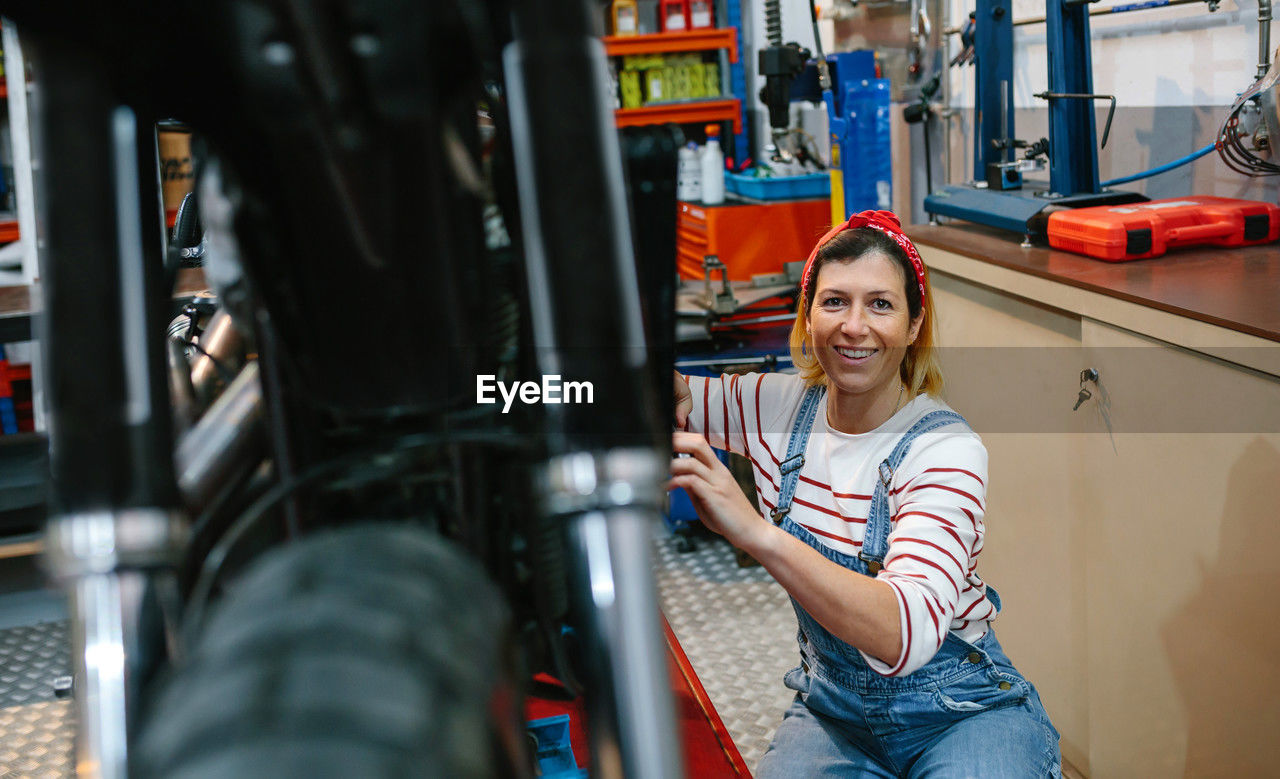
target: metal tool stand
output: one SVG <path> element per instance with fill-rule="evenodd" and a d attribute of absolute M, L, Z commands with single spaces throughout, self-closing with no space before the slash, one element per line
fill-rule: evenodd
<path fill-rule="evenodd" d="M 841 221 L 862 210 L 888 208 L 892 200 L 892 163 L 890 112 L 890 80 L 876 77 L 875 54 L 871 49 L 830 54 L 825 57 L 831 85 L 823 90 L 823 100 L 827 110 L 831 145 L 831 181 L 832 223 Z"/>
<path fill-rule="evenodd" d="M 704 301 L 707 309 L 717 315 L 726 315 L 734 313 L 738 307 L 738 303 L 734 296 L 728 277 L 728 269 L 719 259 L 717 255 L 707 255 L 704 259 Z M 720 273 L 720 291 L 713 290 L 713 273 Z"/>
<path fill-rule="evenodd" d="M 1079 0 L 1046 0 L 1049 92 L 1041 96 L 1048 100 L 1050 183 L 1025 182 L 1014 166 L 1013 35 L 1012 12 L 1009 0 L 978 0 L 975 46 L 976 72 L 974 184 L 947 186 L 925 198 L 925 210 L 932 215 L 954 217 L 1025 234 L 1027 247 L 1032 237 L 1044 234 L 1047 208 L 1129 203 L 1147 200 L 1140 194 L 1100 188 L 1099 181 L 1092 84 L 1088 4 Z"/>

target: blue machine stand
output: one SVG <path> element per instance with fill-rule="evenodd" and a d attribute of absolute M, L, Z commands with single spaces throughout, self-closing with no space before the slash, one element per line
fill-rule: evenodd
<path fill-rule="evenodd" d="M 892 208 L 891 92 L 889 79 L 876 78 L 875 54 L 870 49 L 826 55 L 826 61 L 832 88 L 822 90 L 828 115 L 831 149 L 831 191 L 833 223 L 864 210 L 886 209 Z"/>
<path fill-rule="evenodd" d="M 1024 246 L 1029 246 L 1032 236 L 1044 235 L 1048 211 L 1077 207 L 1138 202 L 1148 198 L 1137 193 L 1102 189 L 1099 184 L 1096 125 L 1093 105 L 1088 4 L 1079 0 L 1046 0 L 1049 91 L 1037 97 L 1048 98 L 1050 179 L 1049 183 L 1024 182 L 1014 165 L 1013 42 L 1011 0 L 978 0 L 975 35 L 976 96 L 975 109 L 974 184 L 947 186 L 925 197 L 924 208 L 929 214 L 953 217 L 1025 234 Z"/>

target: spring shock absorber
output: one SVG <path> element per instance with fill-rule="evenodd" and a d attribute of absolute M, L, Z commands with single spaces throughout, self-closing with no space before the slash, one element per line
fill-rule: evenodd
<path fill-rule="evenodd" d="M 782 46 L 782 30 L 780 4 L 779 0 L 765 0 L 764 7 L 765 27 L 768 42 L 770 46 Z"/>
<path fill-rule="evenodd" d="M 784 147 L 783 140 L 789 131 L 789 108 L 791 83 L 802 70 L 811 53 L 794 43 L 783 45 L 779 0 L 766 0 L 764 6 L 765 24 L 769 45 L 758 52 L 758 72 L 766 82 L 760 93 L 760 99 L 768 109 L 773 143 L 768 147 L 770 156 L 775 161 L 789 161 L 791 156 Z"/>

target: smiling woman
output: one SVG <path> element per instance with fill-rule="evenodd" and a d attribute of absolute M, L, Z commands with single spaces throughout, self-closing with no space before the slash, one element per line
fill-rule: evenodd
<path fill-rule="evenodd" d="M 844 432 L 862 432 L 839 425 L 872 429 L 894 414 L 896 407 L 885 414 L 885 396 L 897 392 L 898 402 L 924 394 L 940 396 L 943 382 L 933 349 L 935 316 L 931 296 L 924 295 L 928 280 L 927 270 L 912 244 L 901 234 L 896 217 L 887 212 L 863 212 L 829 232 L 811 252 L 802 281 L 804 302 L 797 314 L 790 341 L 793 361 L 808 386 L 832 382 L 840 412 L 833 419 Z M 852 347 L 873 351 L 871 355 L 851 354 Z"/>
<path fill-rule="evenodd" d="M 1061 775 L 1058 739 L 1035 690 L 1004 654 L 990 626 L 1000 610 L 1000 596 L 979 577 L 976 562 L 985 538 L 986 449 L 961 417 L 938 398 L 942 384 L 933 349 L 934 318 L 926 268 L 892 213 L 857 214 L 822 237 L 806 264 L 791 345 L 798 374 L 676 378 L 677 422 L 674 450 L 692 456 L 672 461 L 672 485 L 686 488 L 703 522 L 757 559 L 791 595 L 799 623 L 801 663 L 783 681 L 798 693 L 757 773 L 760 778 L 822 774 L 886 776 L 930 774 L 1032 777 Z M 753 463 L 758 506 L 751 506 L 710 448 L 711 444 L 742 454 Z"/>

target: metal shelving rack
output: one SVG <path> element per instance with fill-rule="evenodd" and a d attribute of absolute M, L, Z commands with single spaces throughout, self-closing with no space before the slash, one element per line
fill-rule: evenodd
<path fill-rule="evenodd" d="M 38 276 L 38 264 L 34 186 L 27 94 L 25 61 L 17 32 L 13 24 L 5 19 L 0 21 L 4 53 L 5 89 L 8 108 L 8 119 L 12 149 L 14 187 L 16 206 L 16 221 L 0 219 L 0 240 L 7 238 L 14 241 L 14 250 L 20 257 L 19 268 L 15 275 L 0 274 L 0 283 L 31 284 Z"/>
<path fill-rule="evenodd" d="M 734 27 L 725 27 L 629 36 L 605 36 L 604 41 L 607 55 L 611 57 L 643 54 L 725 50 L 731 65 L 739 61 L 738 31 Z M 671 123 L 682 124 L 732 121 L 735 133 L 742 132 L 742 111 L 740 98 L 732 96 L 707 99 L 649 105 L 634 108 L 620 108 L 615 111 L 615 119 L 618 127 Z"/>

